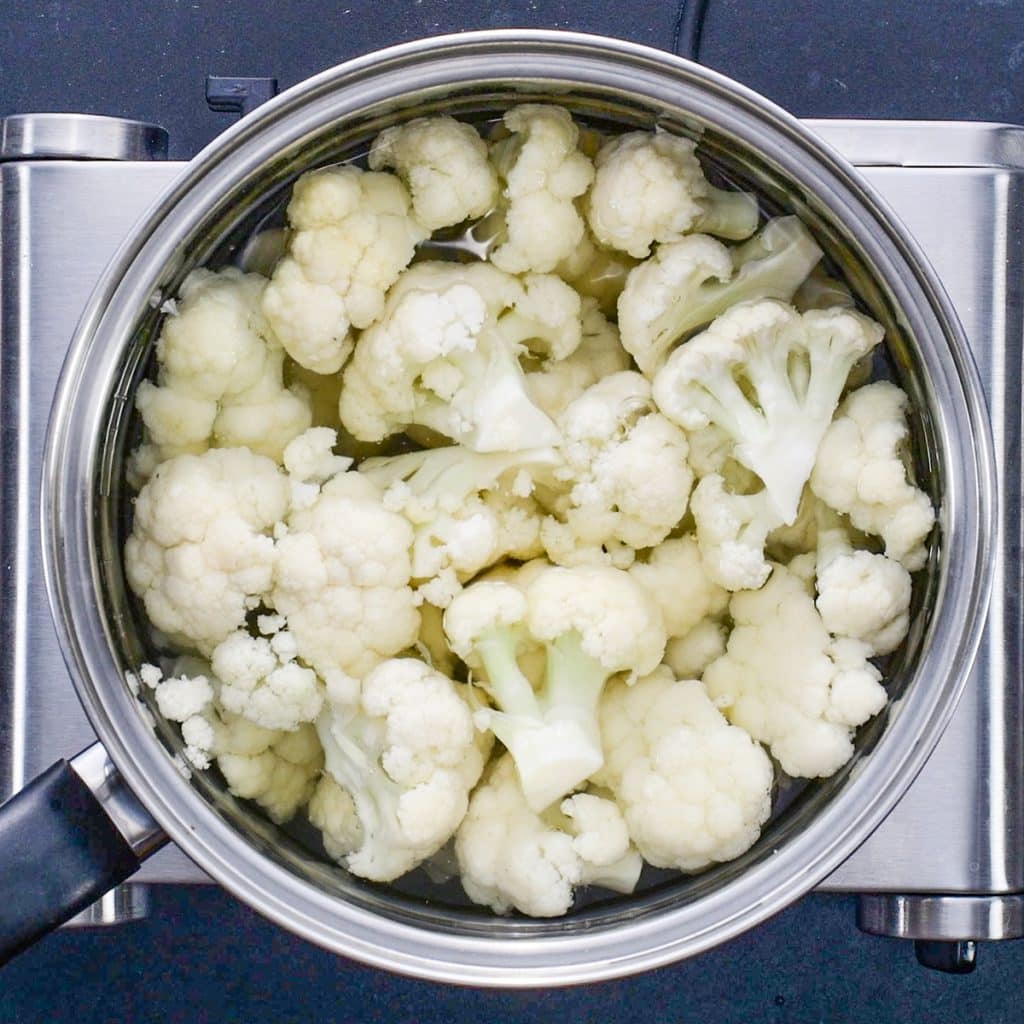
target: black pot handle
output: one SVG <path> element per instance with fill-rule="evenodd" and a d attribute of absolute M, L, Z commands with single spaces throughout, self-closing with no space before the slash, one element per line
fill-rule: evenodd
<path fill-rule="evenodd" d="M 104 749 L 97 744 L 69 762 L 61 760 L 0 806 L 0 966 L 136 872 L 143 859 L 167 841 L 159 827 L 126 788 Z"/>

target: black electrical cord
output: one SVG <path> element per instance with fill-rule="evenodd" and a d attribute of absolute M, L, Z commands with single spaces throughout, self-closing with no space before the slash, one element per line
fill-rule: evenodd
<path fill-rule="evenodd" d="M 673 53 L 694 61 L 699 59 L 701 40 L 708 0 L 681 0 L 678 16 L 674 27 L 673 44 Z"/>

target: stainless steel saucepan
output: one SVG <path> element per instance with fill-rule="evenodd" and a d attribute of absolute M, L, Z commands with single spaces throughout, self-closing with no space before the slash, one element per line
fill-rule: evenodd
<path fill-rule="evenodd" d="M 920 769 L 952 714 L 980 638 L 991 574 L 995 479 L 988 420 L 977 374 L 949 302 L 920 251 L 856 171 L 792 116 L 722 75 L 658 51 L 610 39 L 551 32 L 495 31 L 426 40 L 378 52 L 327 71 L 279 96 L 226 132 L 197 156 L 123 244 L 84 312 L 59 384 L 46 451 L 41 523 L 53 615 L 72 677 L 101 745 L 52 769 L 0 809 L 0 951 L 9 956 L 136 870 L 139 860 L 168 837 L 225 887 L 269 918 L 322 946 L 370 964 L 428 978 L 484 985 L 546 985 L 583 982 L 640 971 L 700 952 L 751 927 L 807 891 L 846 858 L 884 817 Z M 272 221 L 296 176 L 311 168 L 361 156 L 381 128 L 438 111 L 487 122 L 520 101 L 559 102 L 584 122 L 607 129 L 657 128 L 698 139 L 704 159 L 723 178 L 758 193 L 766 211 L 800 214 L 866 311 L 886 325 L 890 369 L 912 398 L 917 471 L 940 511 L 931 558 L 917 585 L 911 634 L 891 667 L 892 702 L 858 737 L 856 757 L 845 770 L 788 798 L 753 849 L 735 861 L 691 878 L 651 872 L 636 895 L 593 900 L 559 921 L 498 918 L 458 899 L 457 885 L 367 885 L 324 859 L 299 831 L 282 831 L 228 792 L 215 770 L 184 777 L 173 760 L 181 739 L 157 716 L 144 714 L 124 675 L 147 659 L 147 632 L 125 588 L 121 553 L 131 505 L 123 480 L 123 457 L 134 441 L 133 388 L 149 369 L 163 301 L 195 266 L 229 264 L 256 230 Z"/>

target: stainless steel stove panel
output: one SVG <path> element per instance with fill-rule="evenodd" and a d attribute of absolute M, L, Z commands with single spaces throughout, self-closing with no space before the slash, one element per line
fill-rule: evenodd
<path fill-rule="evenodd" d="M 59 758 L 69 758 L 95 741 L 56 644 L 44 586 L 38 526 L 40 470 L 48 414 L 60 367 L 79 315 L 103 269 L 135 221 L 178 172 L 180 164 L 50 160 L 0 163 L 0 514 L 0 566 L 3 572 L 0 608 L 0 801 Z M 178 849 L 168 847 L 146 862 L 132 881 L 191 882 L 208 880 Z"/>
<path fill-rule="evenodd" d="M 955 718 L 920 778 L 882 826 L 822 887 L 837 890 L 1000 894 L 1024 889 L 1021 711 L 1020 448 L 1021 351 L 1024 326 L 1021 287 L 1024 204 L 1024 134 L 1008 126 L 938 125 L 873 122 L 816 122 L 815 126 L 865 169 L 925 248 L 947 286 L 972 341 L 989 392 L 999 453 L 1004 457 L 1003 493 L 1009 496 L 1000 544 L 1003 561 L 980 659 Z M 180 165 L 164 163 L 108 163 L 50 160 L 0 164 L 0 621 L 0 800 L 58 758 L 71 756 L 94 740 L 56 647 L 42 580 L 37 527 L 40 456 L 48 411 L 60 362 L 91 287 L 135 219 L 176 174 Z M 146 863 L 135 881 L 179 883 L 209 880 L 178 851 L 170 847 Z"/>
<path fill-rule="evenodd" d="M 983 379 L 992 419 L 1001 498 L 997 567 L 988 619 L 978 659 L 954 718 L 918 779 L 894 810 L 869 839 L 821 888 L 859 891 L 1000 893 L 1024 890 L 1024 735 L 1024 681 L 1022 677 L 1021 494 L 1021 365 L 1024 342 L 1024 169 L 928 168 L 866 168 L 865 173 L 891 203 L 927 253 L 951 296 L 968 336 Z"/>

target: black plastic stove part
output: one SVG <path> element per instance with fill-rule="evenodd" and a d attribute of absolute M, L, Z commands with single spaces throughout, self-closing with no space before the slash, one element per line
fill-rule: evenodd
<path fill-rule="evenodd" d="M 211 75 L 206 78 L 206 101 L 210 109 L 215 112 L 235 113 L 244 116 L 278 94 L 278 82 L 276 78 L 256 77 L 224 77 Z"/>

